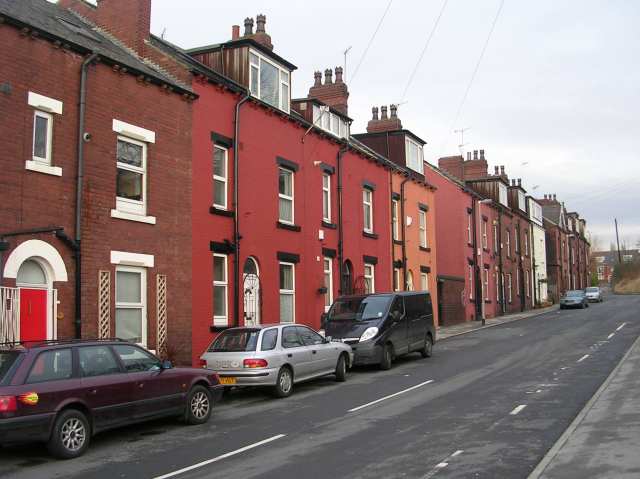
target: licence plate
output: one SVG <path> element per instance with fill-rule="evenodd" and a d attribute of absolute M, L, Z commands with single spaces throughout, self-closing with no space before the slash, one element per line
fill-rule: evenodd
<path fill-rule="evenodd" d="M 234 377 L 220 377 L 219 380 L 220 380 L 220 384 L 227 385 L 235 385 L 236 383 L 236 378 Z"/>

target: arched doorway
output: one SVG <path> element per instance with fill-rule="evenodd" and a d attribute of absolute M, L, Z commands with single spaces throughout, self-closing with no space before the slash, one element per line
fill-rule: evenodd
<path fill-rule="evenodd" d="M 347 259 L 344 263 L 342 275 L 343 275 L 342 280 L 342 295 L 348 295 L 353 294 L 353 267 L 351 261 Z"/>
<path fill-rule="evenodd" d="M 244 309 L 244 324 L 250 326 L 255 326 L 260 324 L 260 292 L 259 269 L 257 261 L 252 257 L 248 257 L 245 262 L 243 270 L 243 287 Z"/>
<path fill-rule="evenodd" d="M 406 282 L 406 290 L 408 291 L 412 291 L 414 290 L 413 281 L 413 274 L 412 270 L 408 270 Z"/>

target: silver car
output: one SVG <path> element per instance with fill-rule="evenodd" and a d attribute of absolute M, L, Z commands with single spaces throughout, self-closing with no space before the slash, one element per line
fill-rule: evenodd
<path fill-rule="evenodd" d="M 227 329 L 216 338 L 201 358 L 206 363 L 206 367 L 213 370 L 219 375 L 221 384 L 228 386 L 271 386 L 277 397 L 285 397 L 290 395 L 293 389 L 292 384 L 328 375 L 335 375 L 337 381 L 346 381 L 347 370 L 353 362 L 353 353 L 349 345 L 328 340 L 307 326 L 291 324 L 253 326 Z"/>
<path fill-rule="evenodd" d="M 601 289 L 598 287 L 587 287 L 585 290 L 586 296 L 588 301 L 593 302 L 603 302 L 603 298 Z"/>

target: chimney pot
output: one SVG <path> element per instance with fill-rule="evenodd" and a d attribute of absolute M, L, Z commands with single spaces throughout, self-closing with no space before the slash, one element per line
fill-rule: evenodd
<path fill-rule="evenodd" d="M 520 178 L 516 181 L 518 181 L 518 186 L 521 187 L 522 183 L 522 181 Z"/>
<path fill-rule="evenodd" d="M 497 166 L 494 166 L 494 173 L 496 176 L 499 175 L 499 166 L 495 165 Z"/>
<path fill-rule="evenodd" d="M 343 68 L 339 66 L 338 65 L 335 69 L 335 82 L 336 84 L 341 83 L 343 83 Z"/>
<path fill-rule="evenodd" d="M 244 28 L 245 26 L 244 36 L 254 35 L 253 34 L 253 28 L 254 22 L 253 18 L 249 17 L 246 17 L 244 21 Z"/>
<path fill-rule="evenodd" d="M 387 112 L 387 106 L 385 105 L 386 106 L 381 106 L 381 120 L 385 120 L 388 119 Z"/>
<path fill-rule="evenodd" d="M 397 118 L 397 105 L 393 104 L 391 104 L 390 107 L 390 112 L 392 120 Z"/>
<path fill-rule="evenodd" d="M 544 194 L 544 198 L 546 201 L 547 197 L 547 194 Z"/>
<path fill-rule="evenodd" d="M 500 167 L 500 173 L 501 175 L 505 175 L 505 167 L 506 166 L 502 165 Z"/>
<path fill-rule="evenodd" d="M 485 159 L 484 152 L 484 150 L 482 149 L 478 151 L 480 151 L 480 159 L 483 160 Z"/>
<path fill-rule="evenodd" d="M 478 150 L 473 150 L 473 159 L 476 160 L 478 159 Z"/>
<path fill-rule="evenodd" d="M 330 69 L 325 69 L 325 85 L 328 85 L 333 83 L 332 79 L 333 71 Z"/>
<path fill-rule="evenodd" d="M 378 107 L 375 107 L 375 105 L 372 109 L 372 120 L 377 121 L 378 119 Z"/>
<path fill-rule="evenodd" d="M 557 201 L 557 197 L 556 194 L 553 194 L 553 200 L 556 201 Z"/>
<path fill-rule="evenodd" d="M 471 152 L 469 152 L 471 151 L 467 152 L 467 161 L 471 161 Z"/>
<path fill-rule="evenodd" d="M 315 71 L 314 74 L 314 87 L 318 87 L 322 85 L 322 72 L 320 71 Z"/>
<path fill-rule="evenodd" d="M 264 33 L 266 32 L 265 28 L 266 20 L 266 16 L 263 14 L 258 14 L 256 18 L 256 33 Z"/>
<path fill-rule="evenodd" d="M 238 25 L 233 25 L 232 28 L 232 40 L 237 40 L 240 36 L 240 26 Z"/>

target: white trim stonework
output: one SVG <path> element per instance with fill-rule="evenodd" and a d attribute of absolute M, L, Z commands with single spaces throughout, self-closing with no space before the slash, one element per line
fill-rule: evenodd
<path fill-rule="evenodd" d="M 112 264 L 133 266 L 142 267 L 148 267 L 150 268 L 154 267 L 154 255 L 143 254 L 126 252 L 118 251 L 110 251 L 110 261 Z"/>
<path fill-rule="evenodd" d="M 15 279 L 19 269 L 23 262 L 31 258 L 42 258 L 47 264 L 49 271 L 46 272 L 50 274 L 50 281 L 67 281 L 67 271 L 63 260 L 56 248 L 43 240 L 27 240 L 14 249 L 7 259 L 4 269 L 4 277 Z"/>
<path fill-rule="evenodd" d="M 27 160 L 25 163 L 25 169 L 28 170 L 46 174 L 56 176 L 62 176 L 62 168 L 48 165 L 38 162 L 31 160 Z"/>
<path fill-rule="evenodd" d="M 114 119 L 113 120 L 113 131 L 131 138 L 136 139 L 149 143 L 155 143 L 155 139 L 156 135 L 154 131 L 149 130 Z"/>
<path fill-rule="evenodd" d="M 134 221 L 143 223 L 152 224 L 156 224 L 156 216 L 140 215 L 132 213 L 123 212 L 119 210 L 115 209 L 111 209 L 110 216 L 113 218 Z"/>
<path fill-rule="evenodd" d="M 33 107 L 38 109 L 52 113 L 58 114 L 62 114 L 63 110 L 63 104 L 61 101 L 51 98 L 29 91 L 28 94 L 28 104 Z"/>

